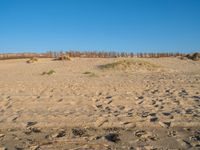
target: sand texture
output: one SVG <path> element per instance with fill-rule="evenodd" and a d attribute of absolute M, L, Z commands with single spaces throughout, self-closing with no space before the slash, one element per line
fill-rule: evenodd
<path fill-rule="evenodd" d="M 105 58 L 73 58 L 69 61 L 52 61 L 52 59 L 40 59 L 36 62 L 28 63 L 26 59 L 12 60 L 4 60 L 0 61 L 0 149 L 17 150 L 26 149 L 38 150 L 75 149 L 73 150 L 90 149 L 98 149 L 102 150 L 115 149 L 145 150 L 162 149 L 200 149 L 200 61 L 185 60 L 181 60 L 177 58 Z"/>

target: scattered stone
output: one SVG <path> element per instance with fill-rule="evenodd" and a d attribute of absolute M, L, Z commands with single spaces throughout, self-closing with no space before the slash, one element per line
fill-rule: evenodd
<path fill-rule="evenodd" d="M 133 112 L 128 112 L 127 116 L 130 117 L 134 116 L 133 115 Z"/>
<path fill-rule="evenodd" d="M 103 118 L 99 118 L 96 122 L 97 123 L 95 123 L 97 127 L 99 127 L 103 125 L 104 123 L 108 122 L 108 119 Z"/>
<path fill-rule="evenodd" d="M 23 150 L 23 148 L 15 146 L 15 150 Z"/>
<path fill-rule="evenodd" d="M 0 147 L 0 150 L 9 150 L 5 147 Z"/>
<path fill-rule="evenodd" d="M 169 112 L 163 112 L 162 114 L 166 116 L 168 116 L 172 114 Z"/>
<path fill-rule="evenodd" d="M 173 130 L 168 132 L 168 136 L 171 137 L 176 136 L 176 131 Z"/>
<path fill-rule="evenodd" d="M 57 101 L 60 102 L 64 100 L 62 98 Z"/>
<path fill-rule="evenodd" d="M 144 97 L 143 96 L 139 96 L 138 99 L 144 99 Z"/>
<path fill-rule="evenodd" d="M 35 121 L 31 121 L 27 122 L 26 128 L 27 127 L 29 127 L 37 124 L 37 122 Z"/>
<path fill-rule="evenodd" d="M 142 112 L 141 117 L 145 117 L 149 116 L 149 112 Z"/>
<path fill-rule="evenodd" d="M 142 100 L 137 103 L 140 104 L 141 104 L 145 101 Z"/>
<path fill-rule="evenodd" d="M 184 149 L 187 149 L 192 147 L 193 146 L 189 143 L 191 142 L 185 141 L 187 140 L 178 139 L 177 140 Z"/>
<path fill-rule="evenodd" d="M 171 124 L 171 122 L 159 122 L 159 124 L 163 127 L 169 128 Z"/>
<path fill-rule="evenodd" d="M 97 108 L 103 108 L 103 106 L 101 105 L 96 105 Z"/>
<path fill-rule="evenodd" d="M 186 109 L 185 112 L 187 114 L 192 114 L 193 112 L 193 110 L 191 109 Z"/>
<path fill-rule="evenodd" d="M 66 135 L 66 132 L 63 130 L 62 130 L 57 133 L 51 136 L 54 138 L 58 138 L 63 137 Z"/>
<path fill-rule="evenodd" d="M 4 134 L 0 134 L 0 138 L 4 137 L 5 135 Z"/>
<path fill-rule="evenodd" d="M 135 132 L 135 136 L 140 137 L 146 134 L 147 134 L 147 132 L 143 130 L 140 130 Z"/>
<path fill-rule="evenodd" d="M 36 146 L 32 146 L 31 145 L 30 150 L 39 150 L 41 148 L 37 145 Z"/>
<path fill-rule="evenodd" d="M 111 99 L 113 97 L 111 96 L 106 96 L 106 99 Z"/>
<path fill-rule="evenodd" d="M 116 107 L 121 110 L 124 110 L 125 108 L 125 106 L 119 105 Z"/>
<path fill-rule="evenodd" d="M 82 137 L 84 134 L 85 136 L 86 130 L 78 128 L 73 128 L 72 131 L 73 135 L 76 136 Z"/>
<path fill-rule="evenodd" d="M 112 100 L 110 100 L 106 103 L 108 104 L 112 103 Z"/>
<path fill-rule="evenodd" d="M 116 133 L 110 133 L 104 137 L 108 140 L 108 141 L 116 143 L 120 141 L 119 135 Z"/>
<path fill-rule="evenodd" d="M 38 128 L 34 127 L 29 129 L 31 130 L 31 131 L 35 133 L 40 133 L 42 131 Z"/>
<path fill-rule="evenodd" d="M 152 117 L 151 119 L 150 117 L 150 122 L 154 122 L 158 121 L 158 117 Z"/>

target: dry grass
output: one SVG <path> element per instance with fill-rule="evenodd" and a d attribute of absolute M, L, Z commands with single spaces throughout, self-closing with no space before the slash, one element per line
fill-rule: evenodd
<path fill-rule="evenodd" d="M 44 72 L 40 75 L 51 75 L 55 73 L 55 71 L 53 70 L 49 70 L 48 72 Z"/>
<path fill-rule="evenodd" d="M 25 62 L 29 63 L 34 63 L 38 61 L 39 60 L 35 57 L 31 58 Z"/>
<path fill-rule="evenodd" d="M 54 60 L 65 60 L 70 61 L 72 59 L 68 56 L 70 55 L 62 55 L 60 56 L 56 59 Z"/>
<path fill-rule="evenodd" d="M 89 77 L 93 77 L 98 76 L 96 74 L 92 72 L 87 71 L 82 74 L 89 75 Z"/>
<path fill-rule="evenodd" d="M 199 61 L 200 59 L 200 53 L 192 53 L 194 54 L 190 54 L 186 55 L 186 58 L 196 61 Z"/>
<path fill-rule="evenodd" d="M 159 66 L 154 64 L 147 61 L 136 59 L 126 59 L 128 60 L 123 60 L 107 64 L 103 65 L 100 65 L 99 68 L 103 70 L 115 69 L 120 70 L 142 70 L 140 69 L 145 70 L 156 70 L 154 69 L 159 68 Z"/>

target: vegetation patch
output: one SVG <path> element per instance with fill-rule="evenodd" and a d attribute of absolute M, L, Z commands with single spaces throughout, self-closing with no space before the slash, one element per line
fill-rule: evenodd
<path fill-rule="evenodd" d="M 113 69 L 120 70 L 150 70 L 148 71 L 154 70 L 158 68 L 159 68 L 159 66 L 154 64 L 147 61 L 136 59 L 128 59 L 126 60 L 122 60 L 115 62 L 102 65 L 98 66 L 100 69 L 105 70 Z"/>
<path fill-rule="evenodd" d="M 38 61 L 39 60 L 35 57 L 31 58 L 25 62 L 29 63 L 34 63 Z"/>
<path fill-rule="evenodd" d="M 92 72 L 87 71 L 82 74 L 84 74 L 89 76 L 90 77 L 98 76 L 96 74 Z"/>
<path fill-rule="evenodd" d="M 190 54 L 186 55 L 186 58 L 196 61 L 199 61 L 200 59 L 200 53 L 192 53 L 194 54 Z"/>
<path fill-rule="evenodd" d="M 48 72 L 44 72 L 40 75 L 51 75 L 55 73 L 55 71 L 53 70 L 49 70 Z"/>
<path fill-rule="evenodd" d="M 65 61 L 63 60 L 69 61 L 72 59 L 67 55 L 62 55 L 57 58 L 53 60 L 58 60 Z"/>

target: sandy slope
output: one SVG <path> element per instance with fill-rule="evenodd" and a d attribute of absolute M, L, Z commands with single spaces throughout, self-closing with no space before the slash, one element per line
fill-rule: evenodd
<path fill-rule="evenodd" d="M 0 61 L 0 146 L 10 149 L 73 149 L 149 149 L 157 148 L 160 149 L 196 149 L 200 148 L 200 62 L 185 60 L 180 60 L 176 58 L 141 59 L 160 66 L 157 70 L 153 71 L 141 70 L 102 70 L 97 67 L 100 65 L 110 63 L 122 59 L 95 59 L 77 58 L 70 61 L 51 61 L 51 59 L 40 59 L 39 62 L 32 64 L 27 64 L 25 60 L 10 60 Z M 51 75 L 40 75 L 43 73 L 54 69 L 55 73 Z M 87 71 L 92 72 L 92 74 L 83 74 Z"/>

